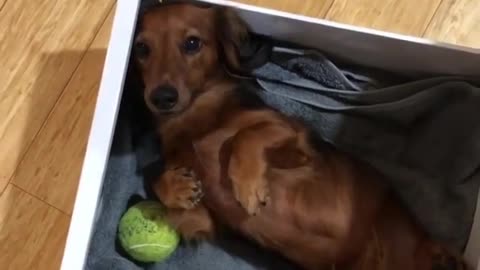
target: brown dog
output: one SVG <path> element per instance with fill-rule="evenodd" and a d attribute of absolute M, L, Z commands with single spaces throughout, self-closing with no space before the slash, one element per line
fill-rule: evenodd
<path fill-rule="evenodd" d="M 252 106 L 252 101 L 225 72 L 223 64 L 233 68 L 239 68 L 238 49 L 248 37 L 247 30 L 232 11 L 214 7 L 208 8 L 185 4 L 171 4 L 150 11 L 142 18 L 139 35 L 135 42 L 135 52 L 145 85 L 145 100 L 148 107 L 159 118 L 159 131 L 164 147 L 166 170 L 153 186 L 160 200 L 169 208 L 168 219 L 186 239 L 196 239 L 213 235 L 216 222 L 225 224 L 266 247 L 277 251 L 306 269 L 403 270 L 407 269 L 426 270 L 449 270 L 464 269 L 463 263 L 441 246 L 430 240 L 384 184 L 382 176 L 369 167 L 326 145 L 316 148 L 309 141 L 306 129 L 300 124 L 264 106 Z"/>

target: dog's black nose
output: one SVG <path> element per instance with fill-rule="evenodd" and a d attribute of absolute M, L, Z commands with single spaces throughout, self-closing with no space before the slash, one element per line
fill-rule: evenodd
<path fill-rule="evenodd" d="M 173 87 L 168 85 L 164 85 L 157 88 L 153 91 L 150 98 L 152 103 L 157 109 L 162 110 L 167 110 L 171 109 L 177 104 L 178 100 L 178 91 Z"/>

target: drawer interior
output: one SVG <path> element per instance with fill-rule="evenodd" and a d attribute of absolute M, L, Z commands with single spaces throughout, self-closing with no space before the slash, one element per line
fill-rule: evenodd
<path fill-rule="evenodd" d="M 392 185 L 430 233 L 464 253 L 472 265 L 477 263 L 476 243 L 471 239 L 477 203 L 480 175 L 477 171 L 480 160 L 480 147 L 474 138 L 480 127 L 472 118 L 476 111 L 475 104 L 480 104 L 480 84 L 471 77 L 480 75 L 478 52 L 463 48 L 451 48 L 409 38 L 355 28 L 349 29 L 337 24 L 248 6 L 228 1 L 203 1 L 234 7 L 250 26 L 259 43 L 273 40 L 275 44 L 272 57 L 253 71 L 256 79 L 251 85 L 266 103 L 288 115 L 300 118 L 313 129 L 316 136 L 364 160 L 388 175 Z M 118 245 L 116 237 L 118 220 L 130 205 L 140 200 L 154 197 L 149 190 L 148 181 L 160 174 L 162 169 L 161 145 L 154 131 L 155 122 L 144 105 L 141 80 L 135 70 L 133 60 L 129 58 L 113 138 L 106 165 L 86 262 L 87 269 L 293 269 L 291 264 L 235 235 L 227 235 L 216 243 L 202 243 L 196 246 L 182 245 L 168 261 L 154 265 L 146 265 L 130 260 Z M 304 75 L 316 66 L 307 66 L 301 71 L 285 68 L 289 63 L 307 61 L 319 63 L 330 69 L 343 82 L 329 84 L 328 78 L 314 78 Z M 295 73 L 299 77 L 289 81 L 278 81 L 273 73 L 277 71 Z M 418 59 L 414 64 L 410 59 Z"/>

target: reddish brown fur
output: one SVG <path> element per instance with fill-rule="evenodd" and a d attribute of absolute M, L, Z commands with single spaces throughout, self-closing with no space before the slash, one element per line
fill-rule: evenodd
<path fill-rule="evenodd" d="M 148 106 L 159 119 L 159 133 L 163 141 L 166 164 L 166 171 L 153 186 L 160 200 L 169 208 L 168 219 L 186 239 L 194 239 L 213 236 L 216 224 L 223 223 L 266 247 L 277 251 L 306 269 L 402 270 L 406 269 L 429 270 L 439 265 L 446 270 L 463 269 L 460 261 L 429 239 L 383 183 L 382 177 L 371 168 L 326 145 L 317 150 L 309 143 L 304 126 L 268 108 L 247 109 L 238 98 L 235 81 L 227 76 L 221 63 L 226 62 L 232 67 L 238 67 L 236 49 L 246 36 L 247 31 L 232 11 L 216 8 L 201 8 L 184 4 L 174 4 L 152 10 L 143 17 L 138 41 L 143 42 L 151 48 L 150 57 L 139 61 L 145 84 L 145 99 Z M 157 111 L 148 98 L 155 87 L 165 83 L 173 84 L 179 93 L 179 103 L 167 113 Z M 203 41 L 203 48 L 196 55 L 183 55 L 178 45 L 189 35 L 195 35 Z M 455 258 L 449 269 L 446 258 Z M 199 200 L 202 188 L 206 195 L 201 202 Z"/>

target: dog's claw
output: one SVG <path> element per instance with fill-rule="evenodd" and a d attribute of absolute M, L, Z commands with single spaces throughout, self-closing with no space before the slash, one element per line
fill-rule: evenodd
<path fill-rule="evenodd" d="M 246 211 L 250 215 L 255 215 L 259 214 L 260 210 L 268 205 L 269 201 L 269 190 L 266 181 L 262 180 L 248 182 L 246 181 L 239 185 L 234 185 L 235 196 L 237 200 Z"/>
<path fill-rule="evenodd" d="M 177 167 L 172 170 L 173 178 L 172 184 L 176 187 L 171 191 L 175 193 L 176 200 L 170 205 L 175 208 L 186 209 L 191 209 L 196 207 L 200 203 L 203 196 L 203 192 L 201 186 L 201 182 L 197 180 L 194 172 L 192 169 L 183 167 Z"/>

